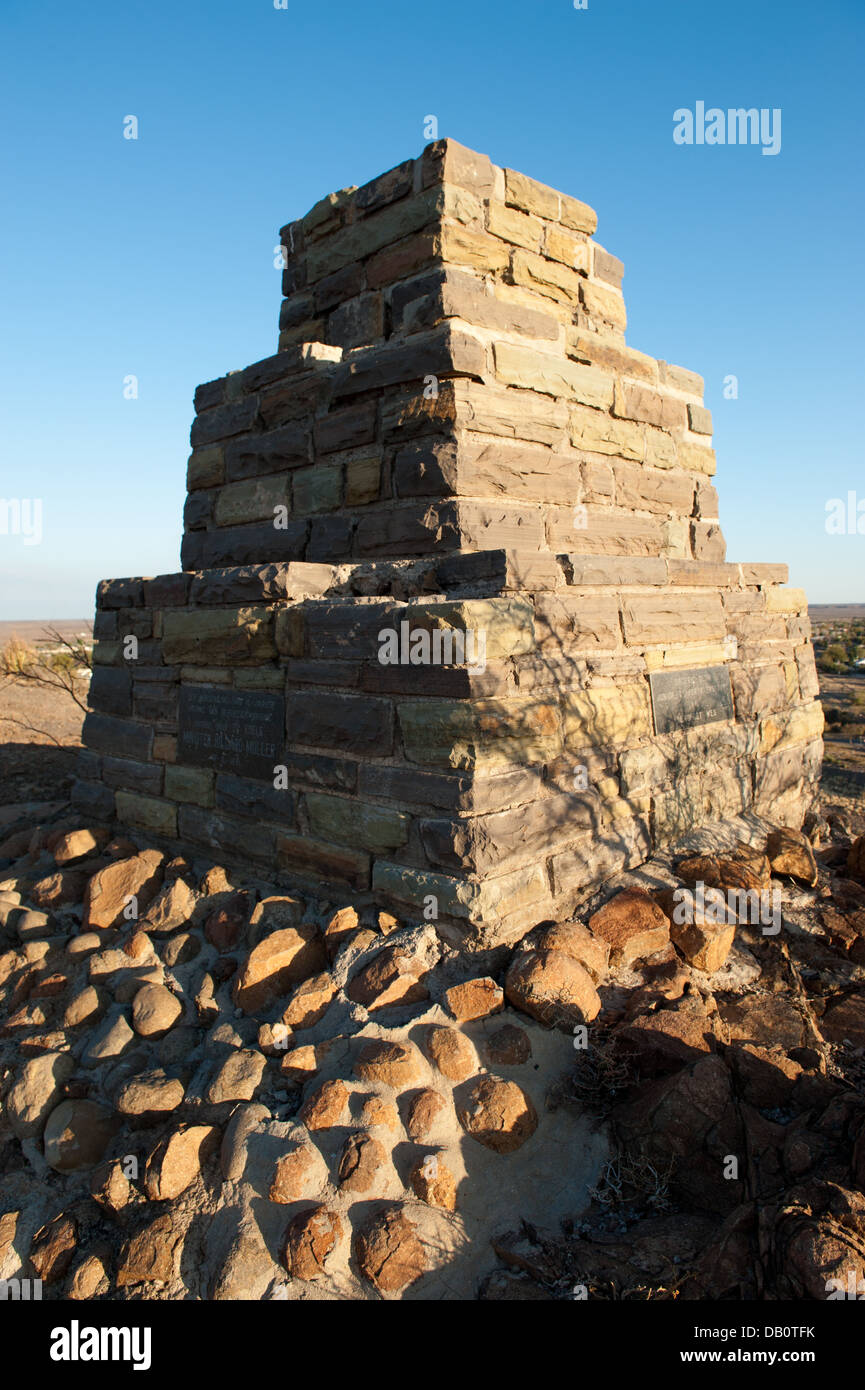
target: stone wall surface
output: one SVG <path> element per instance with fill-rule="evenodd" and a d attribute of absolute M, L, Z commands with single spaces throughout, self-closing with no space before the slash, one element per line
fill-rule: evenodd
<path fill-rule="evenodd" d="M 180 574 L 103 581 L 97 595 L 95 666 L 77 802 L 143 833 L 265 866 L 286 881 L 352 890 L 435 918 L 442 933 L 475 948 L 517 938 L 541 920 L 568 912 L 596 884 L 704 823 L 753 810 L 788 825 L 801 823 L 820 773 L 822 717 L 804 593 L 786 588 L 785 565 L 728 563 L 719 523 L 711 427 L 700 377 L 626 346 L 621 263 L 594 242 L 595 214 L 585 205 L 446 140 L 361 188 L 336 192 L 281 232 L 286 254 L 278 354 L 197 389 Z M 709 721 L 660 728 L 653 677 L 675 671 L 707 673 L 730 697 Z M 189 752 L 188 711 L 196 707 L 280 722 L 256 749 Z M 219 691 L 259 696 L 220 703 Z"/>

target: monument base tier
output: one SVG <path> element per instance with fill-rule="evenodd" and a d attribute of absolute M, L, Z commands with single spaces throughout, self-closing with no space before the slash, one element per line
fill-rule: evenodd
<path fill-rule="evenodd" d="M 167 844 L 249 867 L 274 882 L 334 895 L 374 896 L 381 905 L 431 921 L 453 942 L 475 950 L 513 941 L 543 920 L 568 914 L 599 884 L 705 824 L 752 812 L 785 826 L 801 825 L 820 778 L 822 717 L 804 594 L 784 587 L 785 567 L 643 557 L 524 553 L 499 549 L 414 560 L 339 565 L 275 563 L 104 582 L 99 588 L 91 694 L 75 800 L 81 810 Z"/>

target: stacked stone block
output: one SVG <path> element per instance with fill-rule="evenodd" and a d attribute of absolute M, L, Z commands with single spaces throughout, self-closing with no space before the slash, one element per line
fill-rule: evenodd
<path fill-rule="evenodd" d="M 197 390 L 180 575 L 104 582 L 98 591 L 94 675 L 78 798 L 93 811 L 159 837 L 265 867 L 287 881 L 375 896 L 416 913 L 435 911 L 442 931 L 474 945 L 515 938 L 540 920 L 568 911 L 596 883 L 706 821 L 753 810 L 800 824 L 819 773 L 822 722 L 804 593 L 785 589 L 784 565 L 728 564 L 718 518 L 710 424 L 699 377 L 626 347 L 621 264 L 595 243 L 591 208 L 447 141 L 365 186 L 332 195 L 282 232 L 286 253 L 278 354 Z M 271 691 L 285 698 L 284 740 L 274 744 L 274 777 L 184 761 L 179 709 L 183 690 Z M 721 666 L 730 672 L 734 716 L 662 734 L 652 713 L 651 673 Z M 485 661 L 383 663 L 383 633 L 483 633 Z"/>

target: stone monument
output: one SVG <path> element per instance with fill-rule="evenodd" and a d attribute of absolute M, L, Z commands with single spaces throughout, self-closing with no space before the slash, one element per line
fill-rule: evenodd
<path fill-rule="evenodd" d="M 79 807 L 165 844 L 255 867 L 261 876 L 326 895 L 368 895 L 409 915 L 433 917 L 446 938 L 472 949 L 515 940 L 540 921 L 569 913 L 598 883 L 704 824 L 754 810 L 784 825 L 801 825 L 820 774 L 822 717 L 804 592 L 787 588 L 784 564 L 726 563 L 701 377 L 626 346 L 621 263 L 595 241 L 596 215 L 586 204 L 445 140 L 369 183 L 331 194 L 281 233 L 285 256 L 278 353 L 196 390 L 180 573 L 103 581 L 98 589 L 91 705 L 75 798 Z"/>

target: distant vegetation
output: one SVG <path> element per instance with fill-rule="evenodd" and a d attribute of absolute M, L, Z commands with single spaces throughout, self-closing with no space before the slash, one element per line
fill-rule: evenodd
<path fill-rule="evenodd" d="M 814 625 L 814 645 L 818 669 L 829 673 L 840 674 L 850 670 L 858 660 L 865 660 L 865 619 L 860 618 L 850 621 L 824 621 Z"/>

